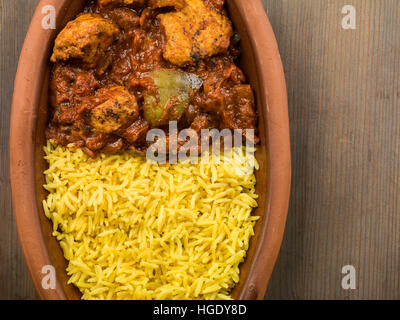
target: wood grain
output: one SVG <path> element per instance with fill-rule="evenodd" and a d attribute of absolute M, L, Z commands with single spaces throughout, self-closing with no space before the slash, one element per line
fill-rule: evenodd
<path fill-rule="evenodd" d="M 293 160 L 293 185 L 286 232 L 281 252 L 266 295 L 266 299 L 400 299 L 400 185 L 399 181 L 400 103 L 400 39 L 398 35 L 400 28 L 400 8 L 398 0 L 263 0 L 278 41 L 285 69 L 288 88 Z M 38 0 L 0 0 L 0 70 L 1 103 L 0 132 L 0 299 L 35 299 L 36 295 L 32 286 L 19 245 L 12 209 L 8 167 L 8 144 L 9 118 L 14 78 L 19 54 L 29 22 Z M 344 30 L 341 26 L 341 8 L 350 3 L 357 9 L 357 30 Z M 342 266 L 351 264 L 357 269 L 357 289 L 346 291 L 341 288 Z"/>
<path fill-rule="evenodd" d="M 400 299 L 400 186 L 399 181 L 400 101 L 399 58 L 400 40 L 398 35 L 400 8 L 398 0 L 331 0 L 325 1 L 303 0 L 263 0 L 276 34 L 287 78 L 290 112 L 293 165 L 293 182 L 290 208 L 284 242 L 266 297 L 270 299 Z M 357 289 L 348 291 L 341 288 L 342 267 L 349 264 L 355 266 L 357 273 Z M 356 30 L 345 30 L 341 27 L 342 7 L 348 4 L 355 6 L 357 22 Z"/>
<path fill-rule="evenodd" d="M 10 182 L 9 171 L 9 156 L 8 147 L 10 114 L 14 79 L 18 61 L 19 54 L 32 16 L 38 0 L 33 1 L 29 0 L 0 0 L 0 76 L 1 99 L 0 120 L 0 213 L 0 299 L 36 299 L 36 294 L 27 270 L 22 252 L 20 248 L 12 207 Z"/>

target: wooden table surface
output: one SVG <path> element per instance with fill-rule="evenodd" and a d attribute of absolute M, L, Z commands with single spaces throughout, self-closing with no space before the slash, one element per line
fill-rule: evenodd
<path fill-rule="evenodd" d="M 293 162 L 293 183 L 286 231 L 281 252 L 266 295 L 266 299 L 400 299 L 400 293 L 400 63 L 400 4 L 398 0 L 263 0 L 278 40 L 287 79 Z M 13 215 L 9 182 L 8 149 L 9 119 L 14 77 L 20 51 L 29 22 L 39 0 L 0 0 L 0 69 L 1 105 L 0 128 L 1 132 L 0 189 L 0 299 L 35 299 L 36 295 L 27 271 L 19 244 Z M 344 275 L 341 268 L 346 265 L 353 265 L 356 276 L 356 289 L 344 290 L 341 285 Z M 344 29 L 341 22 L 347 16 L 341 10 L 347 4 L 355 8 L 356 29 Z"/>

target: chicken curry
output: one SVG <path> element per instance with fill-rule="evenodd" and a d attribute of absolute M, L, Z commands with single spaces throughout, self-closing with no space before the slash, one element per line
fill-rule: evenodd
<path fill-rule="evenodd" d="M 63 146 L 73 143 L 93 157 L 100 152 L 112 154 L 124 150 L 143 152 L 150 146 L 145 137 L 151 128 L 167 129 L 168 121 L 176 121 L 180 130 L 189 128 L 200 134 L 201 129 L 257 129 L 257 119 L 253 92 L 242 71 L 235 63 L 239 55 L 239 36 L 234 32 L 224 6 L 225 0 L 93 0 L 88 2 L 82 13 L 74 20 L 69 22 L 56 38 L 51 60 L 54 64 L 50 84 L 51 117 L 46 133 L 47 138 Z M 259 138 L 255 137 L 253 142 L 257 143 Z"/>

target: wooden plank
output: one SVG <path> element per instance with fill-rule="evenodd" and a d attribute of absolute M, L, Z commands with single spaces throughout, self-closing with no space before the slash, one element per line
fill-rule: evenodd
<path fill-rule="evenodd" d="M 273 299 L 399 299 L 400 243 L 400 210 L 399 158 L 400 118 L 399 53 L 400 7 L 397 0 L 263 0 L 277 37 L 285 69 L 288 88 L 293 160 L 293 185 L 287 228 L 282 249 L 265 298 Z M 12 209 L 8 167 L 8 144 L 9 118 L 14 77 L 19 54 L 30 19 L 38 0 L 0 0 L 0 43 L 1 47 L 0 66 L 1 107 L 0 130 L 0 299 L 36 299 L 19 244 Z M 357 272 L 357 289 L 346 291 L 341 288 L 341 267 L 348 264 L 353 265 Z M 356 8 L 357 20 L 356 30 L 343 30 L 341 26 L 341 8 L 347 4 L 351 4 Z"/>
<path fill-rule="evenodd" d="M 293 163 L 293 183 L 287 227 L 283 245 L 266 297 L 270 299 L 399 299 L 400 243 L 400 195 L 399 173 L 400 103 L 399 59 L 400 39 L 398 35 L 400 7 L 397 0 L 333 0 L 325 1 L 303 0 L 263 0 L 276 34 L 285 68 L 289 98 Z M 353 265 L 357 272 L 357 290 L 342 290 L 342 267 L 348 264 Z M 342 17 L 341 10 L 345 4 L 352 4 L 356 10 L 356 30 L 343 30 L 341 23 Z"/>
<path fill-rule="evenodd" d="M 17 67 L 18 59 L 25 35 L 38 0 L 0 0 L 0 48 L 1 52 L 0 57 L 0 86 L 1 90 L 0 129 L 0 221 L 0 299 L 35 299 L 36 295 L 30 278 L 27 269 L 19 242 L 12 207 L 9 171 L 9 154 L 8 150 L 9 146 L 8 142 L 9 136 L 9 124 L 14 78 Z"/>

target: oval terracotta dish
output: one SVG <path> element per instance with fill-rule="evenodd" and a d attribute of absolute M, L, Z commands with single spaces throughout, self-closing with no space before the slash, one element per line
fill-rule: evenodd
<path fill-rule="evenodd" d="M 56 240 L 52 235 L 52 226 L 45 216 L 41 204 L 46 195 L 42 186 L 44 182 L 43 170 L 47 169 L 42 148 L 45 143 L 45 129 L 48 119 L 48 84 L 51 65 L 49 58 L 56 34 L 83 8 L 84 0 L 42 0 L 39 4 L 29 29 L 21 55 L 16 79 L 11 119 L 10 148 L 10 167 L 14 209 L 21 244 L 29 270 L 39 297 L 43 299 L 80 299 L 80 292 L 73 286 L 67 284 L 68 278 L 65 270 L 67 263 Z M 261 143 L 256 154 L 261 169 L 257 172 L 257 192 L 260 196 L 259 207 L 254 214 L 262 216 L 256 227 L 256 234 L 252 239 L 246 260 L 241 266 L 241 278 L 233 292 L 233 297 L 237 299 L 263 299 L 281 244 L 286 220 L 289 198 L 291 171 L 289 131 L 286 86 L 281 60 L 274 35 L 260 0 L 228 0 L 227 5 L 234 24 L 242 39 L 242 56 L 240 64 L 247 76 L 256 94 L 258 108 Z M 44 15 L 41 10 L 48 5 L 54 6 L 57 14 L 57 30 L 46 30 L 41 26 Z M 57 274 L 56 289 L 44 289 L 42 285 L 46 265 L 54 266 Z"/>

